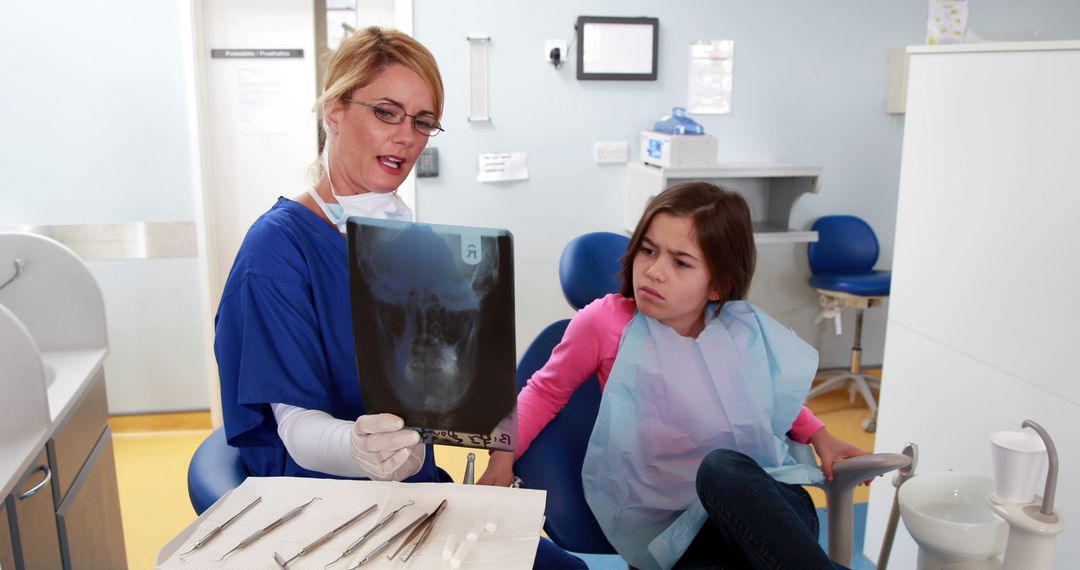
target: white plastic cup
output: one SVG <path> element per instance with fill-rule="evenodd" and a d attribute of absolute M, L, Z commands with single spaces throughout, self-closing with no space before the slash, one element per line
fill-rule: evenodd
<path fill-rule="evenodd" d="M 1044 442 L 1037 434 L 1027 431 L 1003 431 L 991 434 L 993 475 L 994 482 L 993 493 L 997 501 L 1001 503 L 1025 504 L 1034 501 L 1047 461 L 1047 455 Z"/>

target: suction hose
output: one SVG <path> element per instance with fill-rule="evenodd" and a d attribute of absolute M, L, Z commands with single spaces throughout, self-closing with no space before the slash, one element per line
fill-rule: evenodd
<path fill-rule="evenodd" d="M 901 485 L 914 476 L 918 458 L 918 444 L 908 442 L 901 454 L 908 456 L 911 460 L 908 466 L 899 469 L 893 479 L 893 484 L 896 489 L 877 565 L 878 570 L 886 570 L 900 516 L 898 497 L 898 492 Z"/>

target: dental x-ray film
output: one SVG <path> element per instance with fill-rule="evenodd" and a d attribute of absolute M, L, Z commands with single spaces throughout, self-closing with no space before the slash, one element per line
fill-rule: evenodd
<path fill-rule="evenodd" d="M 351 217 L 347 225 L 351 298 L 359 382 L 367 413 L 393 413 L 403 418 L 407 427 L 418 430 L 425 442 L 513 451 L 517 445 L 514 296 L 512 236 L 505 230 L 451 226 Z"/>

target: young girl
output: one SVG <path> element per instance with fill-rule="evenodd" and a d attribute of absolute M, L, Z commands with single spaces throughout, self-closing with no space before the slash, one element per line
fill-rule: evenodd
<path fill-rule="evenodd" d="M 546 365 L 531 378 L 518 397 L 519 450 L 494 453 L 480 483 L 505 486 L 513 479 L 512 464 L 587 378 L 596 373 L 604 391 L 583 467 L 582 479 L 587 502 L 612 545 L 632 566 L 645 569 L 683 567 L 834 568 L 817 542 L 818 521 L 812 501 L 801 485 L 832 478 L 833 461 L 867 453 L 831 435 L 803 404 L 817 366 L 817 352 L 785 327 L 745 301 L 756 260 L 749 208 L 740 195 L 700 181 L 667 188 L 649 204 L 632 237 L 623 263 L 621 292 L 595 301 L 577 313 Z M 819 471 L 805 443 L 811 444 L 822 461 Z"/>

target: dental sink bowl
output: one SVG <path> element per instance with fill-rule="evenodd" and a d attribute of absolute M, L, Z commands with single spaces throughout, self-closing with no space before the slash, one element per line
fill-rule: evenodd
<path fill-rule="evenodd" d="M 902 518 L 911 535 L 921 547 L 951 558 L 976 559 L 997 556 L 1004 551 L 1007 532 L 1007 524 L 991 511 L 987 501 L 993 482 L 988 476 L 953 471 L 919 474 L 903 484 L 899 490 L 899 504 Z"/>

